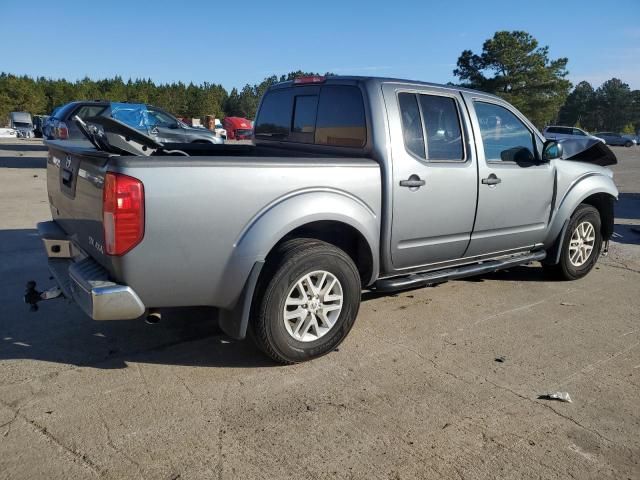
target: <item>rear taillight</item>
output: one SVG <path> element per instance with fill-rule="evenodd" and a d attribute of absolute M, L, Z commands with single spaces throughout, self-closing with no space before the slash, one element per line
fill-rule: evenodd
<path fill-rule="evenodd" d="M 104 239 L 105 248 L 108 255 L 123 255 L 140 243 L 144 235 L 144 190 L 142 182 L 135 178 L 126 175 L 115 173 L 107 173 L 105 177 L 103 195 L 103 217 Z"/>
<path fill-rule="evenodd" d="M 57 138 L 60 139 L 68 139 L 69 135 L 68 129 L 65 123 L 60 121 L 57 127 Z"/>

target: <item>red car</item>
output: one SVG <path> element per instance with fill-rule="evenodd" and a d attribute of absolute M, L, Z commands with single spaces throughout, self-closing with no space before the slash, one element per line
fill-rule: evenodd
<path fill-rule="evenodd" d="M 253 133 L 253 126 L 251 121 L 247 119 L 239 117 L 226 117 L 223 121 L 223 125 L 227 132 L 227 139 L 236 140 L 248 140 L 252 139 Z"/>

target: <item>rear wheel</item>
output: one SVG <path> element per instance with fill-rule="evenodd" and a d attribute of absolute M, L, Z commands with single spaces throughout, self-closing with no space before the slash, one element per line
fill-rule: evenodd
<path fill-rule="evenodd" d="M 602 245 L 601 222 L 598 210 L 591 205 L 581 204 L 571 217 L 563 243 L 559 263 L 555 265 L 545 265 L 545 270 L 562 279 L 571 280 L 579 279 L 591 271 L 598 259 Z"/>
<path fill-rule="evenodd" d="M 343 251 L 330 244 L 312 239 L 295 239 L 282 244 L 269 261 L 261 277 L 254 302 L 251 326 L 253 339 L 261 350 L 277 362 L 288 364 L 309 360 L 325 354 L 335 349 L 344 339 L 353 325 L 359 309 L 361 290 L 359 273 L 351 258 Z"/>
<path fill-rule="evenodd" d="M 632 141 L 628 141 L 625 143 L 625 147 L 629 148 L 630 147 L 634 144 L 633 143 Z"/>

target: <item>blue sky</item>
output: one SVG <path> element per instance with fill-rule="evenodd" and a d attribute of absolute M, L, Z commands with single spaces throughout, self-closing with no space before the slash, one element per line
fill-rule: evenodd
<path fill-rule="evenodd" d="M 586 80 L 597 86 L 614 75 L 640 90 L 640 0 L 524 2 L 490 0 L 445 2 L 352 0 L 244 1 L 237 2 L 140 0 L 74 1 L 20 1 L 0 0 L 0 31 L 3 45 L 0 57 L 0 71 L 74 80 L 86 76 L 95 79 L 114 76 L 150 78 L 157 82 L 184 81 L 221 83 L 228 89 L 258 82 L 266 76 L 296 70 L 399 77 L 443 83 L 454 80 L 452 73 L 461 50 L 470 49 L 479 54 L 483 41 L 499 30 L 525 30 L 549 47 L 551 58 L 568 57 L 569 78 L 575 83 Z"/>

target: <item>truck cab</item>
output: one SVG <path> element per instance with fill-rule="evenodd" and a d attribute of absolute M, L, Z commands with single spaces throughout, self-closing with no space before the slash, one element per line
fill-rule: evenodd
<path fill-rule="evenodd" d="M 245 118 L 237 117 L 225 117 L 223 121 L 223 126 L 226 131 L 227 138 L 231 140 L 251 140 L 253 133 L 253 126 L 251 121 Z"/>
<path fill-rule="evenodd" d="M 17 136 L 23 138 L 29 138 L 34 137 L 34 128 L 32 118 L 30 113 L 26 112 L 10 112 L 10 127 L 17 131 Z"/>

